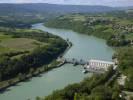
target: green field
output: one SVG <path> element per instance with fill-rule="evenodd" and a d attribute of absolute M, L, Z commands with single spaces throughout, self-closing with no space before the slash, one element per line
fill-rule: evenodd
<path fill-rule="evenodd" d="M 13 38 L 12 36 L 8 35 L 0 34 L 0 54 L 13 51 L 31 51 L 39 46 L 49 45 L 47 43 L 43 43 L 33 39 L 25 38 Z"/>
<path fill-rule="evenodd" d="M 26 76 L 21 74 L 25 74 L 30 73 L 30 69 L 36 70 L 37 68 L 41 67 L 50 63 L 54 60 L 66 49 L 67 45 L 67 44 L 64 40 L 59 37 L 46 32 L 41 31 L 39 30 L 23 29 L 2 27 L 2 29 L 0 26 L 0 69 L 0 82 L 2 81 L 9 80 L 16 77 L 20 74 L 23 76 Z M 1 84 L 0 87 L 1 89 Z M 45 67 L 47 67 L 46 65 Z"/>
<path fill-rule="evenodd" d="M 4 40 L 9 39 L 12 37 L 8 35 L 4 35 L 4 33 L 0 32 L 0 41 Z"/>
<path fill-rule="evenodd" d="M 132 40 L 133 38 L 133 33 L 129 34 L 125 37 L 127 37 L 127 39 Z"/>

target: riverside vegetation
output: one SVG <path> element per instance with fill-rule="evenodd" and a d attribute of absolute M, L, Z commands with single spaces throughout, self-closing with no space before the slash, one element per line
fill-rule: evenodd
<path fill-rule="evenodd" d="M 133 50 L 132 46 L 133 34 L 133 25 L 132 14 L 133 12 L 121 11 L 123 12 L 116 12 L 100 14 L 73 14 L 61 16 L 47 22 L 45 26 L 57 28 L 71 29 L 77 32 L 83 33 L 84 34 L 93 35 L 102 38 L 106 40 L 108 45 L 116 48 L 115 58 L 117 58 L 118 62 L 118 67 L 115 73 L 111 68 L 108 72 L 107 72 L 101 76 L 97 75 L 92 76 L 91 78 L 87 78 L 82 81 L 82 82 L 70 85 L 61 90 L 57 90 L 52 93 L 51 95 L 47 96 L 44 98 L 37 97 L 36 99 L 39 100 L 86 100 L 118 100 L 124 99 L 126 98 L 120 96 L 120 94 L 124 92 L 121 91 L 133 91 L 133 85 L 132 87 L 133 82 L 132 77 L 133 79 L 133 72 L 132 74 L 133 68 L 133 60 L 132 62 L 133 56 Z M 124 86 L 119 85 L 117 81 L 117 77 L 121 74 L 123 74 L 127 76 Z M 113 80 L 109 80 L 112 76 Z"/>
<path fill-rule="evenodd" d="M 115 11 L 114 13 L 98 14 L 72 14 L 68 15 L 60 16 L 54 19 L 47 22 L 45 26 L 58 28 L 73 29 L 71 30 L 81 33 L 90 35 L 94 35 L 94 36 L 102 38 L 107 40 L 107 44 L 110 46 L 116 46 L 114 47 L 129 45 L 131 41 L 132 39 L 133 41 L 133 34 L 132 36 L 133 30 L 132 25 L 133 27 L 132 13 L 131 15 L 128 13 L 124 12 L 118 12 L 115 14 Z M 121 17 L 117 16 L 119 15 L 119 13 L 121 14 Z"/>
<path fill-rule="evenodd" d="M 20 81 L 21 81 L 36 75 L 42 72 L 44 72 L 56 67 L 59 63 L 54 60 L 62 53 L 63 53 L 68 45 L 64 40 L 57 36 L 53 35 L 49 33 L 38 30 L 32 30 L 27 28 L 29 27 L 26 26 L 20 27 L 24 29 L 18 29 L 18 27 L 16 27 L 17 24 L 12 23 L 12 28 L 6 26 L 6 28 L 2 23 L 3 27 L 0 27 L 0 88 L 1 90 L 11 85 L 13 85 Z M 8 22 L 9 21 L 5 22 L 9 24 L 6 25 L 10 25 L 10 21 Z"/>
<path fill-rule="evenodd" d="M 119 94 L 121 90 L 121 89 L 114 79 L 113 81 L 109 81 L 110 77 L 116 72 L 111 68 L 110 67 L 109 71 L 104 74 L 100 76 L 98 75 L 94 75 L 90 78 L 87 78 L 82 81 L 82 82 L 70 85 L 66 87 L 62 90 L 60 90 L 54 91 L 52 95 L 46 97 L 45 100 L 54 100 L 52 99 L 57 100 L 119 100 L 120 98 L 119 99 Z"/>
<path fill-rule="evenodd" d="M 54 93 L 46 97 L 45 98 L 47 100 L 118 100 L 124 99 L 119 96 L 123 90 L 133 91 L 133 79 L 132 81 L 133 75 L 132 73 L 133 69 L 133 64 L 132 60 L 133 56 L 133 49 L 131 43 L 133 39 L 133 32 L 132 28 L 133 22 L 132 15 L 132 10 L 130 11 L 125 11 L 100 14 L 74 14 L 62 16 L 56 18 L 48 21 L 46 25 L 50 27 L 71 29 L 84 34 L 93 35 L 107 40 L 107 44 L 114 47 L 119 47 L 115 55 L 119 62 L 118 68 L 119 72 L 115 71 L 110 68 L 108 72 L 107 72 L 102 75 L 95 75 L 90 78 L 85 78 L 82 82 L 70 85 L 61 90 L 57 90 L 53 92 Z M 13 10 L 13 14 L 9 9 L 4 9 L 5 11 L 2 10 L 0 14 L 0 73 L 0 87 L 3 88 L 13 85 L 18 82 L 37 75 L 38 73 L 47 71 L 53 68 L 55 68 L 58 63 L 54 59 L 60 54 L 64 51 L 67 46 L 66 42 L 60 38 L 54 35 L 44 32 L 37 30 L 31 30 L 27 29 L 30 28 L 32 23 L 43 22 L 45 19 L 43 14 L 37 11 L 35 12 L 31 10 L 28 11 L 24 9 L 22 10 L 18 10 L 21 8 Z M 124 86 L 120 86 L 117 82 L 117 78 L 121 73 L 127 76 L 126 82 Z M 43 98 L 37 97 L 36 100 L 45 100 Z"/>

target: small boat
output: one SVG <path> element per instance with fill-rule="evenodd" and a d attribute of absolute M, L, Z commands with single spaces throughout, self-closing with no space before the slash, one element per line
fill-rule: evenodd
<path fill-rule="evenodd" d="M 82 73 L 87 73 L 88 71 L 87 70 L 83 70 Z"/>

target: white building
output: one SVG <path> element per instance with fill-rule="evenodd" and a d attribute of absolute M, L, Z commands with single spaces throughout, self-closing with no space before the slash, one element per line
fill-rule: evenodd
<path fill-rule="evenodd" d="M 115 63 L 113 62 L 106 61 L 96 60 L 92 60 L 94 59 L 88 61 L 89 65 L 88 64 L 86 68 L 89 69 L 99 70 L 103 70 L 107 71 L 110 66 L 113 66 L 115 70 Z"/>

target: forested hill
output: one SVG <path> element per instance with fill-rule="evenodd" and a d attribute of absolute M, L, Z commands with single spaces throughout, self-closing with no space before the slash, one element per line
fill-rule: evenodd
<path fill-rule="evenodd" d="M 104 6 L 89 6 L 85 5 L 87 6 L 83 5 L 85 6 L 81 5 L 59 5 L 53 4 L 37 3 L 35 4 L 0 4 L 0 12 L 1 14 L 4 13 L 2 14 L 6 13 L 10 13 L 21 12 L 19 13 L 28 12 L 33 12 L 31 13 L 35 12 L 34 13 L 38 12 L 42 12 L 45 13 L 43 12 L 56 13 L 85 13 L 100 12 L 106 12 L 115 10 L 119 10 L 123 8 L 118 9 L 120 8 L 116 8 Z M 128 8 L 124 8 L 122 9 L 126 9 Z"/>

